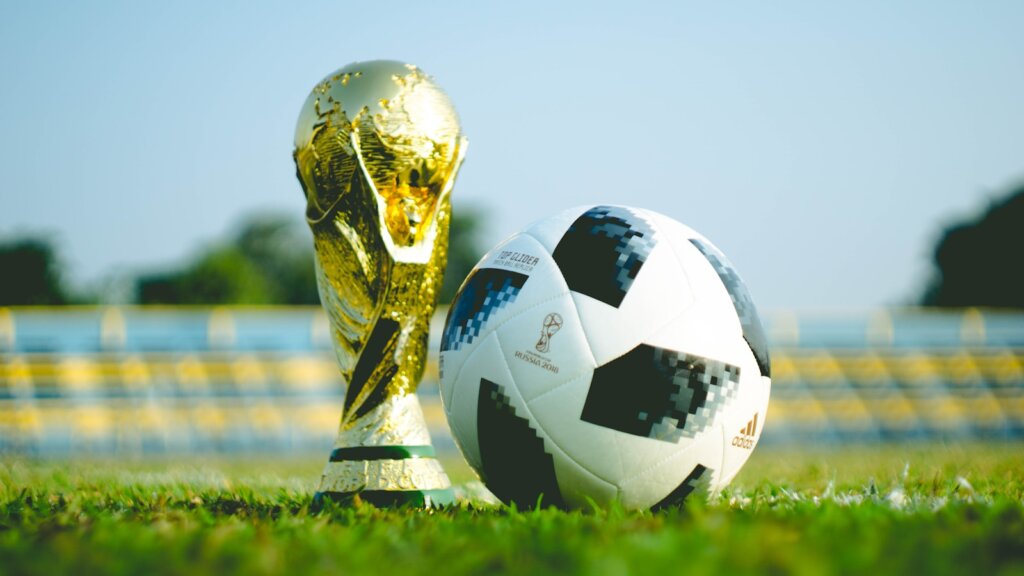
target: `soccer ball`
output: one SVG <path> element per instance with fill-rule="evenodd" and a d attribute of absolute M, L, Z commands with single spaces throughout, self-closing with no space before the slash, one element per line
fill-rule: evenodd
<path fill-rule="evenodd" d="M 746 462 L 762 431 L 771 387 L 766 338 L 748 292 L 727 258 L 704 237 L 680 223 L 656 212 L 621 206 L 596 206 L 569 210 L 531 225 L 486 254 L 465 280 L 449 310 L 442 336 L 440 389 L 450 428 L 465 458 L 499 499 L 525 508 L 540 504 L 574 508 L 617 501 L 629 509 L 660 508 L 678 504 L 692 492 L 715 493 L 727 484 Z"/>

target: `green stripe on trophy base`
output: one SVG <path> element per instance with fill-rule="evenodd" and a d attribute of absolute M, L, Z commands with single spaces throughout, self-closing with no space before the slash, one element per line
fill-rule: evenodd
<path fill-rule="evenodd" d="M 435 458 L 435 452 L 432 445 L 391 445 L 389 446 L 358 446 L 337 448 L 332 451 L 329 462 L 391 460 L 397 460 L 413 458 Z"/>
<path fill-rule="evenodd" d="M 314 512 L 321 510 L 328 500 L 343 506 L 360 506 L 366 504 L 381 508 L 397 508 L 401 507 L 420 508 L 442 508 L 454 505 L 456 501 L 454 491 L 450 488 L 436 489 L 394 491 L 382 490 L 369 490 L 357 492 L 317 492 L 314 496 L 312 506 Z"/>

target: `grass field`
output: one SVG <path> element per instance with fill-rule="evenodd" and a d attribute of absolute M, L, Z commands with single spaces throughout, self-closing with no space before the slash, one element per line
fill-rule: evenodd
<path fill-rule="evenodd" d="M 882 574 L 1024 574 L 1024 445 L 992 444 L 758 450 L 727 493 L 710 502 L 691 500 L 684 509 L 660 513 L 611 511 L 564 512 L 555 510 L 524 512 L 495 507 L 429 512 L 331 508 L 313 515 L 307 507 L 322 464 L 322 456 L 186 461 L 33 461 L 5 456 L 0 463 L 0 574 L 216 574 L 311 573 L 452 574 L 506 572 L 529 574 L 574 573 L 621 574 L 865 573 Z M 448 463 L 454 481 L 465 483 L 473 480 L 463 464 Z"/>

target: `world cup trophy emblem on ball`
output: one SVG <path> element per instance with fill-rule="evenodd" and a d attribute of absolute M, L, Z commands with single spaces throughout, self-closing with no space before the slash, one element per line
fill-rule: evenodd
<path fill-rule="evenodd" d="M 372 61 L 351 64 L 333 73 L 317 84 L 303 106 L 296 129 L 294 159 L 307 204 L 306 219 L 313 232 L 318 290 L 330 324 L 339 369 L 347 386 L 337 439 L 321 479 L 316 500 L 363 501 L 382 506 L 405 504 L 432 507 L 453 502 L 451 483 L 435 456 L 416 391 L 425 369 L 429 325 L 436 306 L 447 257 L 451 189 L 467 148 L 455 109 L 441 88 L 417 67 L 393 61 Z"/>

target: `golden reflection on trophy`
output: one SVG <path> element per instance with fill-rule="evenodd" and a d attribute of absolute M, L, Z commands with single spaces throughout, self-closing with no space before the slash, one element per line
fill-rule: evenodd
<path fill-rule="evenodd" d="M 453 500 L 449 481 L 435 456 L 415 391 L 425 369 L 428 333 L 446 263 L 451 190 L 467 146 L 454 107 L 434 81 L 414 66 L 391 61 L 354 62 L 327 77 L 315 87 L 302 108 L 296 130 L 294 157 L 298 176 L 307 200 L 306 218 L 313 232 L 320 299 L 330 322 L 338 365 L 347 387 L 338 436 L 318 490 L 318 497 L 345 501 L 357 499 L 383 505 L 410 503 L 427 506 L 447 504 Z"/>

